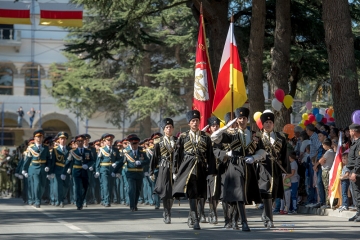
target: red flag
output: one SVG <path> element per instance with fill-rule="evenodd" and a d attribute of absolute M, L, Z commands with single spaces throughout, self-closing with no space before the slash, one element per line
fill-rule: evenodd
<path fill-rule="evenodd" d="M 83 10 L 82 6 L 78 6 L 73 4 L 67 3 L 69 4 L 61 3 L 39 3 L 40 9 L 40 25 L 52 26 L 73 27 L 82 27 L 83 21 Z"/>
<path fill-rule="evenodd" d="M 7 2 L 2 2 L 0 8 L 0 24 L 31 24 L 30 17 L 30 10 L 28 6 L 26 3 L 6 1 Z"/>
<path fill-rule="evenodd" d="M 237 46 L 236 43 L 233 32 L 233 23 L 231 23 L 229 29 L 223 52 L 223 53 L 220 65 L 213 105 L 213 114 L 218 118 L 223 120 L 226 113 L 234 111 L 237 108 L 242 106 L 246 103 L 247 97 L 241 64 Z M 232 110 L 232 102 L 234 108 Z M 231 95 L 231 90 L 233 92 Z"/>
<path fill-rule="evenodd" d="M 192 108 L 199 111 L 201 115 L 200 124 L 200 129 L 204 128 L 207 124 L 207 118 L 211 117 L 212 109 L 212 105 L 214 93 L 214 85 L 213 80 L 207 48 L 204 22 L 203 18 L 202 11 L 201 11 L 199 23 L 199 27 L 198 40 L 196 52 L 195 74 L 193 103 Z"/>
<path fill-rule="evenodd" d="M 342 195 L 341 194 L 341 184 L 340 177 L 342 170 L 342 134 L 340 131 L 340 133 L 337 150 L 336 153 L 332 167 L 330 170 L 329 175 L 329 184 L 328 189 L 324 189 L 328 191 L 325 193 L 329 195 L 330 202 L 331 207 L 335 198 L 338 198 L 340 202 L 337 204 L 341 204 Z"/>

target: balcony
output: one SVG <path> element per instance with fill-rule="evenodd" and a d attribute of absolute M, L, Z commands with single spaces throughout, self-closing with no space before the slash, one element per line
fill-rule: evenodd
<path fill-rule="evenodd" d="M 0 28 L 0 47 L 8 46 L 10 47 L 14 47 L 15 51 L 18 52 L 19 52 L 22 43 L 21 40 L 21 31 L 7 28 Z"/>

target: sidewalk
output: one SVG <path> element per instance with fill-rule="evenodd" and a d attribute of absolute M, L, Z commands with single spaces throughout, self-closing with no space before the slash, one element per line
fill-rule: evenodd
<path fill-rule="evenodd" d="M 307 207 L 303 206 L 298 206 L 298 213 L 301 214 L 310 214 L 322 216 L 331 216 L 343 218 L 350 218 L 354 216 L 356 212 L 357 211 L 349 211 L 351 210 L 339 212 L 338 210 L 330 209 L 312 208 Z"/>

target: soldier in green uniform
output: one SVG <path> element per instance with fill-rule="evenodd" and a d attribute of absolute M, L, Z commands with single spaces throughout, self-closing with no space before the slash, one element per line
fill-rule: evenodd
<path fill-rule="evenodd" d="M 88 175 L 86 170 L 89 168 L 90 171 L 93 171 L 93 167 L 89 167 L 93 165 L 94 161 L 91 151 L 83 147 L 85 136 L 79 135 L 75 137 L 75 139 L 78 148 L 70 150 L 67 160 L 65 164 L 64 171 L 61 177 L 62 181 L 66 179 L 66 173 L 72 173 L 73 180 L 75 187 L 76 202 L 77 210 L 82 210 L 85 197 L 87 192 L 89 180 Z"/>
<path fill-rule="evenodd" d="M 122 168 L 123 162 L 123 157 L 117 149 L 112 147 L 113 143 L 114 135 L 108 133 L 102 134 L 102 139 L 104 142 L 104 147 L 101 147 L 97 156 L 96 165 L 96 176 L 100 178 L 100 182 L 103 193 L 103 202 L 105 207 L 111 207 L 111 199 L 112 191 L 115 181 L 116 173 L 115 175 L 114 170 L 119 164 L 119 168 Z"/>
<path fill-rule="evenodd" d="M 173 193 L 173 197 L 178 198 L 187 195 L 189 199 L 191 220 L 194 223 L 193 230 L 200 229 L 199 220 L 197 210 L 197 199 L 204 198 L 207 196 L 207 183 L 206 181 L 207 175 L 211 175 L 216 174 L 216 164 L 213 152 L 211 140 L 209 136 L 207 136 L 205 132 L 199 130 L 200 112 L 196 110 L 187 112 L 186 117 L 190 127 L 190 130 L 181 134 L 180 135 L 177 141 L 173 161 L 173 172 L 174 178 Z M 190 221 L 188 221 L 189 228 L 191 226 Z"/>
<path fill-rule="evenodd" d="M 68 191 L 69 186 L 70 182 L 70 178 L 68 177 L 64 180 L 61 179 L 61 175 L 63 174 L 66 160 L 68 157 L 69 151 L 66 145 L 66 142 L 68 138 L 68 134 L 65 132 L 59 132 L 56 137 L 58 142 L 58 144 L 53 150 L 52 158 L 53 166 L 53 171 L 55 174 L 54 183 L 54 187 L 55 205 L 63 208 L 64 206 L 64 199 Z"/>
<path fill-rule="evenodd" d="M 95 161 L 93 166 L 89 166 L 89 167 L 87 170 L 88 175 L 89 179 L 89 184 L 87 193 L 86 197 L 84 201 L 84 207 L 87 207 L 87 204 L 93 204 L 95 201 L 95 182 L 94 171 L 90 171 L 89 168 L 92 167 L 94 170 L 95 168 Z M 87 134 L 81 134 L 85 136 L 84 143 L 84 148 L 90 150 L 92 153 L 94 161 L 95 160 L 96 160 L 97 154 L 96 155 L 96 150 L 94 147 L 90 146 L 90 143 L 91 135 Z"/>
<path fill-rule="evenodd" d="M 8 164 L 11 159 L 11 158 L 9 155 L 9 148 L 5 147 L 3 147 L 1 151 L 0 158 L 0 196 L 5 196 L 7 195 L 8 187 L 9 177 L 7 173 L 8 169 Z"/>
<path fill-rule="evenodd" d="M 174 124 L 172 118 L 166 118 L 161 121 L 160 126 L 163 129 L 165 136 L 158 138 L 154 140 L 154 150 L 151 161 L 150 166 L 150 176 L 153 181 L 155 185 L 154 190 L 154 194 L 162 199 L 163 203 L 164 211 L 163 215 L 164 219 L 163 220 L 165 224 L 171 224 L 171 209 L 173 204 L 172 189 L 173 182 L 172 165 L 174 151 L 175 145 L 177 138 L 173 136 Z"/>
<path fill-rule="evenodd" d="M 46 180 L 45 183 L 45 190 L 43 195 L 42 198 L 46 204 L 47 203 L 48 203 L 52 205 L 55 205 L 54 185 L 54 174 L 50 174 L 52 175 L 48 175 Z M 51 136 L 47 136 L 43 141 L 43 145 L 48 147 L 49 149 L 50 155 L 52 160 L 53 142 L 53 137 Z M 49 171 L 53 173 L 53 168 L 52 167 Z"/>
<path fill-rule="evenodd" d="M 140 141 L 139 137 L 137 135 L 133 134 L 127 137 L 127 140 L 130 144 L 123 151 L 124 157 L 124 161 L 127 165 L 126 173 L 127 181 L 129 185 L 129 191 L 130 211 L 136 211 L 138 210 L 137 206 L 142 184 L 143 179 L 144 175 L 143 170 L 143 165 L 149 164 L 150 160 L 147 156 L 144 148 L 138 146 Z M 123 165 L 119 164 L 114 168 L 114 173 L 118 173 L 122 166 Z"/>
<path fill-rule="evenodd" d="M 51 173 L 50 170 L 52 166 L 52 161 L 50 153 L 48 146 L 42 145 L 43 135 L 44 137 L 44 132 L 42 129 L 38 129 L 33 133 L 34 139 L 34 144 L 29 146 L 27 149 L 27 155 L 24 161 L 24 165 L 22 173 L 25 177 L 31 177 L 31 189 L 33 192 L 35 204 L 36 208 L 40 208 L 41 201 L 41 197 L 43 196 L 45 190 L 45 186 L 47 179 Z"/>

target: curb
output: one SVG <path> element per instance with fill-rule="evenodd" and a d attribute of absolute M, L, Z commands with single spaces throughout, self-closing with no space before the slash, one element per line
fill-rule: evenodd
<path fill-rule="evenodd" d="M 298 206 L 298 213 L 301 214 L 308 214 L 324 216 L 331 216 L 343 218 L 350 218 L 355 215 L 356 211 L 345 211 L 339 212 L 338 210 L 334 209 L 329 209 L 313 208 L 301 206 Z"/>

